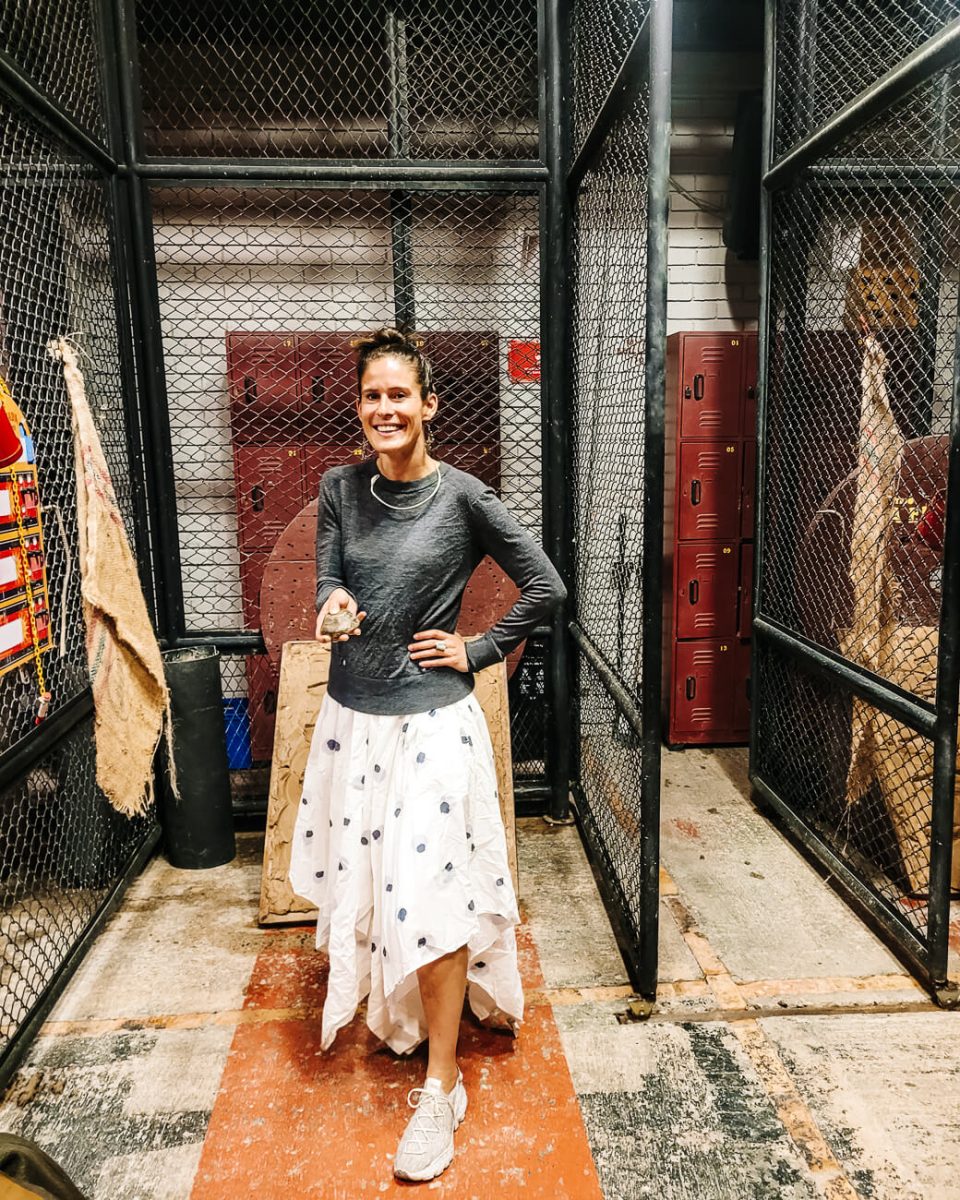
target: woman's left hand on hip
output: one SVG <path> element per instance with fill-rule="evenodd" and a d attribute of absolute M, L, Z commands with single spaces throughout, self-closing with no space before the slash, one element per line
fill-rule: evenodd
<path fill-rule="evenodd" d="M 408 645 L 410 656 L 421 668 L 436 667 L 445 667 L 466 673 L 470 670 L 463 638 L 455 633 L 432 629 L 414 633 L 414 642 Z"/>

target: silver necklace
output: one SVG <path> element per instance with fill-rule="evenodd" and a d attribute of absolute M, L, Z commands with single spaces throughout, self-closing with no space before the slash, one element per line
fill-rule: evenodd
<path fill-rule="evenodd" d="M 370 492 L 374 499 L 387 508 L 399 511 L 403 511 L 419 509 L 427 504 L 438 494 L 442 481 L 441 467 L 437 467 L 438 476 L 436 486 L 425 499 L 411 504 L 403 505 L 394 505 L 381 498 L 375 491 L 375 482 L 380 476 L 376 473 L 370 478 Z"/>

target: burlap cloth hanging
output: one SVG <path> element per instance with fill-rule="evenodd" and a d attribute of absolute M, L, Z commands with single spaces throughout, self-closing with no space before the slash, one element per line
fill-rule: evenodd
<path fill-rule="evenodd" d="M 76 473 L 81 591 L 86 629 L 86 646 L 95 710 L 96 780 L 111 805 L 126 815 L 142 814 L 152 799 L 153 759 L 164 729 L 171 738 L 169 700 L 160 652 L 145 603 L 134 558 L 131 551 L 74 350 L 69 343 L 60 338 L 47 344 L 50 354 L 62 363 L 67 392 L 71 403 Z M 172 772 L 173 753 L 167 755 Z"/>
<path fill-rule="evenodd" d="M 935 697 L 937 629 L 897 623 L 897 585 L 887 557 L 887 534 L 896 518 L 897 485 L 903 439 L 891 408 L 885 382 L 887 359 L 875 336 L 866 336 L 861 376 L 862 394 L 858 454 L 857 490 L 852 523 L 850 570 L 853 594 L 852 626 L 838 633 L 841 653 L 922 699 L 931 700 Z M 853 698 L 851 752 L 846 788 L 847 803 L 860 801 L 874 783 L 878 786 L 897 839 L 903 867 L 912 890 L 924 894 L 929 886 L 932 749 L 926 738 L 864 701 Z M 960 796 L 955 783 L 952 888 L 960 887 Z"/>

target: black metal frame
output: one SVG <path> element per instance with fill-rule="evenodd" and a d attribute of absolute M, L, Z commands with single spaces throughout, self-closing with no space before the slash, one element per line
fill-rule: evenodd
<path fill-rule="evenodd" d="M 763 613 L 765 571 L 768 397 L 772 348 L 771 269 L 777 232 L 773 215 L 773 194 L 808 178 L 824 185 L 861 190 L 889 186 L 893 180 L 944 187 L 956 170 L 946 165 L 822 162 L 831 150 L 916 87 L 960 59 L 960 19 L 955 20 L 862 91 L 774 162 L 773 155 L 776 108 L 776 37 L 778 0 L 765 0 L 763 191 L 761 206 L 761 284 L 758 431 L 757 541 L 760 550 L 754 587 L 753 677 L 756 681 L 761 657 L 768 650 L 790 659 L 804 671 L 865 700 L 931 740 L 934 749 L 931 848 L 927 934 L 925 940 L 896 918 L 889 907 L 758 772 L 758 710 L 754 704 L 751 720 L 751 779 L 758 793 L 788 829 L 833 876 L 857 906 L 926 983 L 942 1004 L 957 1003 L 958 987 L 948 980 L 948 938 L 952 821 L 957 749 L 958 689 L 960 685 L 960 387 L 960 338 L 957 343 L 951 416 L 948 490 L 936 700 L 930 705 L 837 654 L 826 652 Z M 816 45 L 816 3 L 811 0 L 803 22 L 807 65 L 811 67 Z"/>
<path fill-rule="evenodd" d="M 610 134 L 635 103 L 645 84 L 648 90 L 648 163 L 646 209 L 646 332 L 644 350 L 644 442 L 642 622 L 642 691 L 637 704 L 627 685 L 575 617 L 568 628 L 581 658 L 595 673 L 638 743 L 641 777 L 635 782 L 639 808 L 639 896 L 632 904 L 619 882 L 616 865 L 586 801 L 579 760 L 573 787 L 577 821 L 632 984 L 638 994 L 650 1000 L 655 998 L 658 962 L 660 760 L 661 756 L 662 584 L 667 270 L 672 31 L 673 0 L 653 0 L 608 92 L 565 175 L 568 207 L 574 211 L 583 176 L 597 161 Z"/>

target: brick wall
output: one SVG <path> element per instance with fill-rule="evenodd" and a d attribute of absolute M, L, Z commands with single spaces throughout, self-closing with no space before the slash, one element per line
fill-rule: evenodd
<path fill-rule="evenodd" d="M 668 333 L 694 329 L 740 330 L 757 328 L 758 311 L 758 263 L 741 261 L 725 249 L 722 240 L 723 210 L 726 201 L 736 99 L 732 93 L 710 97 L 674 97 L 671 151 L 671 177 L 678 187 L 671 184 L 668 257 Z"/>

